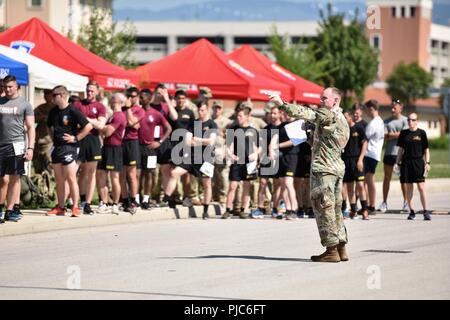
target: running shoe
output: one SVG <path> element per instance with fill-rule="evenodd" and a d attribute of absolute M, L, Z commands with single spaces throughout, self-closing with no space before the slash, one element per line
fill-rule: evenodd
<path fill-rule="evenodd" d="M 86 215 L 93 215 L 94 213 L 94 212 L 91 208 L 90 204 L 88 203 L 86 203 L 83 208 L 83 214 Z"/>
<path fill-rule="evenodd" d="M 118 205 L 116 204 L 115 203 L 112 207 L 112 214 L 118 215 L 120 214 L 120 210 Z"/>
<path fill-rule="evenodd" d="M 264 217 L 264 212 L 262 211 L 258 208 L 257 209 L 253 211 L 250 215 L 250 218 L 257 219 L 263 219 Z"/>
<path fill-rule="evenodd" d="M 426 210 L 423 212 L 424 218 L 425 221 L 430 221 L 431 219 L 431 211 L 427 210 Z"/>
<path fill-rule="evenodd" d="M 387 204 L 386 202 L 382 202 L 377 211 L 379 211 L 385 213 L 388 209 Z"/>
<path fill-rule="evenodd" d="M 111 213 L 111 207 L 110 207 L 107 205 L 103 203 L 101 203 L 96 212 L 98 214 L 106 214 Z"/>
<path fill-rule="evenodd" d="M 77 207 L 73 207 L 71 211 L 72 212 L 71 217 L 79 217 L 80 215 L 80 209 Z"/>
<path fill-rule="evenodd" d="M 415 220 L 416 218 L 416 217 L 415 213 L 410 213 L 408 216 L 407 220 Z"/>
<path fill-rule="evenodd" d="M 61 208 L 57 206 L 45 214 L 48 216 L 56 215 L 57 216 L 65 216 L 65 215 L 67 211 L 65 208 Z"/>
<path fill-rule="evenodd" d="M 410 208 L 407 202 L 404 202 L 403 207 L 401 211 L 401 213 L 410 213 Z"/>

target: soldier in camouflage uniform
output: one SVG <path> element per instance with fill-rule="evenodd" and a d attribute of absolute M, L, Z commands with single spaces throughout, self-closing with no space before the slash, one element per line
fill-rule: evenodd
<path fill-rule="evenodd" d="M 341 212 L 342 196 L 341 197 L 342 183 L 345 167 L 341 157 L 342 152 L 349 138 L 349 127 L 340 107 L 341 93 L 337 88 L 328 88 L 323 91 L 321 98 L 321 107 L 316 110 L 311 109 L 307 107 L 283 103 L 280 97 L 275 96 L 271 99 L 280 106 L 280 110 L 284 110 L 292 117 L 309 121 L 316 125 L 312 150 L 311 177 L 311 200 L 313 205 L 322 245 L 327 248 L 323 254 L 310 257 L 313 262 L 339 262 L 348 260 L 345 246 L 348 241 L 346 230 Z"/>

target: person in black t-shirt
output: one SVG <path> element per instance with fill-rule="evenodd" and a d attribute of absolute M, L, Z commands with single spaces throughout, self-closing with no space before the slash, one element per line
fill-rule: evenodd
<path fill-rule="evenodd" d="M 364 131 L 366 128 L 368 123 L 364 120 L 362 116 L 363 116 L 364 106 L 358 103 L 355 103 L 352 108 L 353 116 L 353 120 L 355 124 L 355 125 L 360 126 Z"/>
<path fill-rule="evenodd" d="M 425 187 L 425 177 L 430 170 L 430 151 L 429 151 L 427 135 L 425 131 L 418 128 L 418 115 L 415 113 L 411 113 L 408 118 L 409 129 L 402 130 L 398 139 L 397 146 L 400 147 L 397 157 L 396 166 L 400 166 L 400 182 L 406 184 L 406 199 L 410 209 L 408 220 L 415 220 L 415 213 L 412 206 L 413 188 L 413 184 L 417 183 L 420 194 L 420 198 L 423 209 L 424 220 L 431 220 L 431 212 L 427 210 L 427 203 Z"/>
<path fill-rule="evenodd" d="M 53 101 L 56 106 L 50 111 L 47 122 L 50 137 L 52 138 L 54 145 L 54 149 L 52 153 L 52 164 L 56 180 L 58 202 L 58 206 L 47 213 L 47 215 L 65 215 L 66 211 L 65 206 L 65 185 L 67 180 L 69 186 L 71 199 L 73 200 L 72 217 L 79 217 L 78 199 L 79 201 L 79 189 L 76 176 L 78 168 L 76 163 L 78 151 L 78 142 L 89 134 L 93 127 L 82 113 L 68 104 L 69 93 L 66 87 L 62 86 L 58 86 L 53 89 Z"/>
<path fill-rule="evenodd" d="M 206 162 L 214 166 L 214 147 L 218 128 L 214 121 L 210 119 L 208 107 L 206 101 L 201 101 L 198 105 L 199 119 L 195 122 L 194 126 L 190 126 L 184 129 L 187 130 L 183 143 L 191 148 L 183 148 L 183 158 L 181 163 L 177 164 L 175 168 L 171 171 L 171 175 L 166 188 L 165 196 L 163 201 L 168 202 L 169 206 L 175 208 L 175 201 L 172 195 L 176 188 L 177 180 L 181 177 L 185 176 L 189 173 L 197 177 L 201 177 L 204 190 L 203 207 L 204 205 L 203 219 L 209 218 L 208 212 L 208 208 L 212 198 L 212 192 L 211 177 L 202 172 L 201 168 Z M 214 172 L 214 167 L 211 171 Z"/>
<path fill-rule="evenodd" d="M 226 219 L 230 217 L 237 187 L 241 181 L 243 181 L 242 190 L 242 198 L 239 216 L 242 220 L 247 218 L 246 212 L 249 208 L 250 202 L 250 195 L 251 181 L 257 179 L 257 169 L 256 165 L 258 160 L 258 156 L 260 152 L 259 145 L 259 135 L 256 129 L 250 126 L 250 112 L 247 108 L 237 109 L 237 119 L 238 125 L 227 130 L 227 155 L 231 162 L 229 178 L 230 182 L 227 197 L 226 210 L 221 219 Z"/>
<path fill-rule="evenodd" d="M 278 128 L 281 123 L 280 116 L 280 112 L 278 106 L 272 106 L 270 110 L 270 116 L 267 116 L 265 120 L 269 123 L 260 133 L 260 144 L 262 153 L 260 161 L 259 174 L 260 180 L 258 192 L 258 207 L 250 215 L 251 218 L 264 218 L 265 209 L 264 204 L 266 197 L 266 190 L 269 184 L 269 179 L 273 179 L 271 194 L 272 194 L 272 200 L 274 204 L 271 217 L 276 218 L 278 215 L 275 204 L 275 199 L 278 198 L 281 190 L 280 180 L 278 176 L 278 169 L 279 163 L 278 159 L 270 159 L 270 150 L 272 138 L 278 133 Z M 264 138 L 267 141 L 263 141 Z"/>
<path fill-rule="evenodd" d="M 294 185 L 294 178 L 297 167 L 299 149 L 299 145 L 295 146 L 291 140 L 290 140 L 286 130 L 286 126 L 295 121 L 289 117 L 285 111 L 281 111 L 281 118 L 282 122 L 279 127 L 278 144 L 274 147 L 279 150 L 279 168 L 278 175 L 281 181 L 281 194 L 286 204 L 286 214 L 285 216 L 287 220 L 294 220 L 298 218 L 297 213 L 298 207 L 296 191 Z M 276 199 L 274 203 L 278 204 L 280 199 Z"/>
<path fill-rule="evenodd" d="M 357 217 L 355 183 L 356 182 L 357 193 L 362 205 L 360 213 L 364 219 L 368 219 L 368 214 L 366 196 L 364 184 L 365 176 L 363 165 L 364 158 L 367 148 L 367 140 L 364 128 L 361 126 L 356 125 L 349 111 L 345 111 L 344 113 L 350 128 L 350 137 L 342 155 L 342 158 L 345 164 L 345 172 L 343 180 L 345 187 L 343 189 L 343 198 L 342 211 L 345 211 L 347 195 L 350 203 L 350 218 L 353 219 Z"/>

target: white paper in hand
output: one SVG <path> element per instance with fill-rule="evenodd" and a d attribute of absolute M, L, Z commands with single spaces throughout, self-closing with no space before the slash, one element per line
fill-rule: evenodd
<path fill-rule="evenodd" d="M 296 146 L 306 141 L 307 141 L 307 137 L 306 132 L 303 128 L 304 126 L 304 120 L 298 120 L 293 122 L 292 122 L 285 126 L 285 129 L 287 134 L 289 138 L 295 146 Z"/>
<path fill-rule="evenodd" d="M 157 156 L 148 156 L 147 161 L 147 169 L 155 169 L 157 165 Z"/>
<path fill-rule="evenodd" d="M 247 164 L 247 171 L 248 175 L 252 175 L 256 173 L 257 169 L 257 161 L 252 161 L 248 163 Z"/>
<path fill-rule="evenodd" d="M 211 178 L 213 178 L 214 174 L 214 165 L 208 162 L 205 162 L 200 169 L 200 172 Z"/>
<path fill-rule="evenodd" d="M 13 143 L 13 148 L 16 156 L 20 156 L 25 154 L 25 142 L 15 142 L 17 143 Z"/>

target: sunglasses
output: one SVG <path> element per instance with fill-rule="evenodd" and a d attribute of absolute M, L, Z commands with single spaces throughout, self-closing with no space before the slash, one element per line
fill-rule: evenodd
<path fill-rule="evenodd" d="M 407 121 L 410 122 L 415 122 L 418 120 L 416 119 L 409 119 L 408 117 Z"/>

